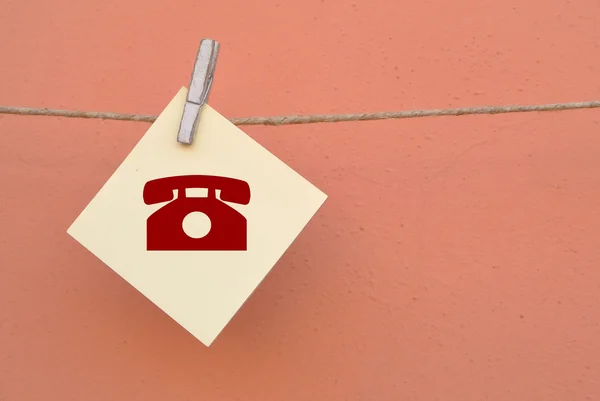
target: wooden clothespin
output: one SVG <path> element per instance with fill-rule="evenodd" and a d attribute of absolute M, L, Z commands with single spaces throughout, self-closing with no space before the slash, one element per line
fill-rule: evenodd
<path fill-rule="evenodd" d="M 213 79 L 220 45 L 216 41 L 209 39 L 202 39 L 192 73 L 190 85 L 188 92 L 178 133 L 177 142 L 188 145 L 192 144 L 203 106 L 207 101 L 210 91 Z"/>

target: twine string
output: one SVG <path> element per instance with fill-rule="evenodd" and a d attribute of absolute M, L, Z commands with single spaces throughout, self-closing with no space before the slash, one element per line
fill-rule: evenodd
<path fill-rule="evenodd" d="M 544 112 L 600 108 L 600 101 L 581 102 L 529 105 L 488 106 L 476 107 L 417 110 L 365 113 L 342 114 L 289 115 L 285 116 L 231 118 L 229 120 L 235 125 L 240 126 L 259 125 L 276 126 L 300 124 L 327 123 L 416 118 L 442 116 L 487 115 L 532 112 Z M 48 116 L 74 118 L 146 122 L 153 123 L 158 116 L 107 112 L 64 110 L 54 109 L 0 106 L 0 114 L 6 114 L 30 116 Z"/>

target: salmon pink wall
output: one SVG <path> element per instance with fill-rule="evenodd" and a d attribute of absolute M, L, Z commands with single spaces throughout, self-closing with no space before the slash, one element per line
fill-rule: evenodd
<path fill-rule="evenodd" d="M 149 127 L 144 123 L 0 115 L 0 399 L 4 401 L 208 400 L 313 401 L 323 400 L 424 401 L 442 400 L 535 401 L 599 399 L 600 387 L 600 110 L 581 110 L 556 113 L 461 117 L 277 127 L 246 127 L 246 132 L 328 194 L 327 202 L 257 290 L 209 349 L 200 343 L 65 233 L 68 227 Z M 600 99 L 600 3 L 596 0 L 417 1 L 367 0 L 222 0 L 218 1 L 6 0 L 0 1 L 0 104 L 22 106 L 158 114 L 188 80 L 199 39 L 209 36 L 222 44 L 210 105 L 227 117 L 314 113 L 336 113 Z"/>

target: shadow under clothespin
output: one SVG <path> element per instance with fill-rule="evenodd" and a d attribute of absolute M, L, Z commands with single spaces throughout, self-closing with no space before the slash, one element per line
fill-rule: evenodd
<path fill-rule="evenodd" d="M 216 41 L 209 39 L 202 39 L 194 66 L 187 96 L 178 133 L 177 142 L 188 145 L 192 144 L 198 124 L 203 106 L 207 101 L 210 91 L 213 79 L 220 45 Z"/>

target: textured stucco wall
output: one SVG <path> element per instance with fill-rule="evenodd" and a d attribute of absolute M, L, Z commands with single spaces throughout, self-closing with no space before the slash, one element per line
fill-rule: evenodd
<path fill-rule="evenodd" d="M 0 395 L 1 401 L 132 400 L 314 400 L 445 400 L 534 401 L 599 399 L 600 391 L 600 111 L 591 110 L 559 113 L 468 117 L 282 127 L 250 127 L 244 130 L 330 195 L 329 200 L 210 349 L 203 346 L 65 233 L 66 229 L 147 129 L 148 124 L 28 117 L 0 116 Z M 0 104 L 157 114 L 187 81 L 200 37 L 219 39 L 222 47 L 210 104 L 225 116 L 348 112 L 600 99 L 600 4 L 596 0 L 420 1 L 363 0 L 247 1 L 132 1 L 3 0 L 0 25 Z"/>

